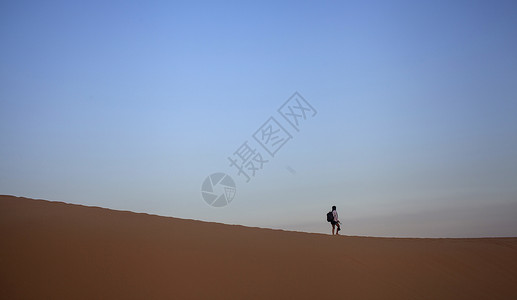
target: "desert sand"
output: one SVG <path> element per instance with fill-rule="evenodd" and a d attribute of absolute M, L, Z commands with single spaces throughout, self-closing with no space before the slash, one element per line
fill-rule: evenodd
<path fill-rule="evenodd" d="M 330 299 L 517 299 L 517 238 L 442 239 L 388 238 L 337 236 L 246 227 L 181 219 L 9 196 L 0 196 L 0 283 L 0 299 Z"/>

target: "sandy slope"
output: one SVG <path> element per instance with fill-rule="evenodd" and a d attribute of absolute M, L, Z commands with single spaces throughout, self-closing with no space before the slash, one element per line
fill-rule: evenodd
<path fill-rule="evenodd" d="M 0 299 L 11 299 L 265 299 L 398 299 L 517 299 L 517 238 L 463 239 L 416 239 L 353 237 L 343 237 L 243 227 L 171 218 L 7 196 L 0 196 Z"/>

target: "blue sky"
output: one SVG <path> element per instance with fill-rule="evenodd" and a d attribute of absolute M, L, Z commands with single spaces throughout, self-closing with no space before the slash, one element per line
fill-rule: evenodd
<path fill-rule="evenodd" d="M 517 5 L 512 1 L 413 1 L 259 2 L 223 2 L 49 1 L 5 1 L 0 4 L 0 137 L 0 193 L 209 221 L 315 232 L 329 232 L 324 217 L 331 205 L 337 205 L 346 234 L 385 236 L 517 236 L 517 18 Z M 248 184 L 229 164 L 227 158 L 271 116 L 278 117 L 277 109 L 297 90 L 319 112 L 305 123 L 299 133 L 291 129 L 293 137 Z M 199 189 L 207 174 L 225 171 L 237 183 L 237 195 L 230 205 L 216 209 L 204 203 Z"/>

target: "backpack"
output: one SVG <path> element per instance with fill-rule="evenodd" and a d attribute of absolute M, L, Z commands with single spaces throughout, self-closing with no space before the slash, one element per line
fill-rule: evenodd
<path fill-rule="evenodd" d="M 334 221 L 334 218 L 332 210 L 331 212 L 328 212 L 327 215 L 327 221 L 330 222 Z"/>

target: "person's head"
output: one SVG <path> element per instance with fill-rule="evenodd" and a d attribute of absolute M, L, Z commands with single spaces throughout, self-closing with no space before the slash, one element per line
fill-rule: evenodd
<path fill-rule="evenodd" d="M 336 206 L 332 206 L 332 211 L 336 210 Z"/>

